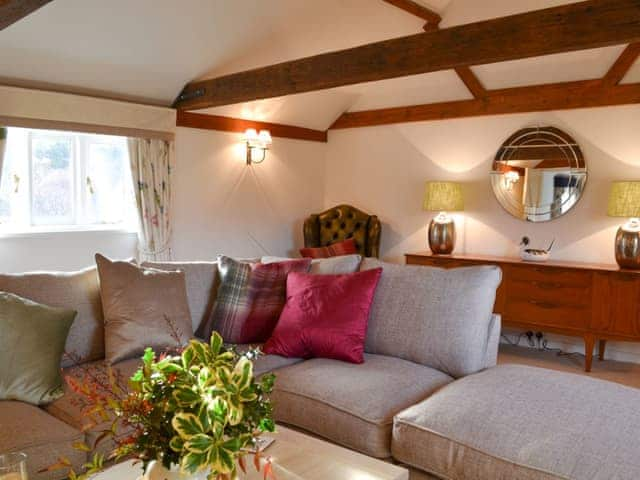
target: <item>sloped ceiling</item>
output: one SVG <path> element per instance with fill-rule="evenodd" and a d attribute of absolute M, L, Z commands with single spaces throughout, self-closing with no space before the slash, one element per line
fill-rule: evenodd
<path fill-rule="evenodd" d="M 56 0 L 0 33 L 0 83 L 124 98 L 169 106 L 186 82 L 419 32 L 424 22 L 380 0 L 126 0 L 93 1 L 78 0 Z M 343 112 L 469 98 L 470 94 L 453 72 L 445 71 L 210 109 L 204 112 L 325 129 Z M 475 67 L 476 74 L 488 89 L 530 84 L 596 78 L 605 72 L 624 47 L 620 46 Z M 439 12 L 443 18 L 441 26 L 445 27 L 568 3 L 564 0 L 422 0 L 423 4 Z M 624 81 L 640 81 L 640 64 L 635 64 Z"/>

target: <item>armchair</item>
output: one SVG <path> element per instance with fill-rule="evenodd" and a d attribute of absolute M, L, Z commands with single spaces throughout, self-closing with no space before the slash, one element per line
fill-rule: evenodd
<path fill-rule="evenodd" d="M 366 257 L 379 257 L 381 226 L 377 216 L 368 214 L 350 205 L 339 205 L 318 214 L 313 214 L 304 221 L 304 241 L 305 247 L 322 247 L 351 238 L 355 240 L 358 253 Z"/>

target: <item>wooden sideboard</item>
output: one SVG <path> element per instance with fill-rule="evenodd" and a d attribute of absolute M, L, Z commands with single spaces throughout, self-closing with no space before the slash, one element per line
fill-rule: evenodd
<path fill-rule="evenodd" d="M 606 340 L 640 341 L 640 271 L 620 269 L 617 265 L 595 264 L 553 261 L 543 262 L 527 262 L 517 258 L 468 255 L 433 255 L 429 252 L 405 255 L 407 264 L 422 265 L 450 268 L 487 264 L 499 265 L 503 270 L 503 278 L 496 297 L 495 312 L 502 315 L 503 325 L 530 330 L 582 337 L 585 345 L 585 371 L 591 370 L 595 341 L 599 341 L 599 358 L 603 360 Z"/>

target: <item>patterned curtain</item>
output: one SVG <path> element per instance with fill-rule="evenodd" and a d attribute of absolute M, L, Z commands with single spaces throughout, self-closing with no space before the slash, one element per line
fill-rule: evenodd
<path fill-rule="evenodd" d="M 171 194 L 171 161 L 173 144 L 165 140 L 130 138 L 128 142 L 131 168 L 140 226 L 139 231 L 139 251 L 141 260 L 170 260 L 171 220 L 170 212 Z"/>
<path fill-rule="evenodd" d="M 3 160 L 6 149 L 7 137 L 8 131 L 6 127 L 0 126 L 0 184 L 1 186 L 2 178 Z"/>

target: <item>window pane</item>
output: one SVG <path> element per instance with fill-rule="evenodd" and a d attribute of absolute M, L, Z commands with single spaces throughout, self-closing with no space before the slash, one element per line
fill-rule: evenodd
<path fill-rule="evenodd" d="M 37 225 L 74 224 L 74 210 L 73 206 L 74 194 L 73 183 L 74 179 L 73 160 L 73 139 L 68 137 L 46 136 L 37 136 L 32 139 L 31 167 L 32 183 L 32 224 Z"/>
<path fill-rule="evenodd" d="M 108 223 L 112 224 L 122 222 L 124 218 L 126 204 L 125 204 L 127 189 L 125 170 L 126 165 L 125 145 L 123 141 L 105 142 L 99 142 L 92 141 L 89 145 L 86 165 L 85 192 L 85 214 L 87 223 L 93 224 Z"/>

